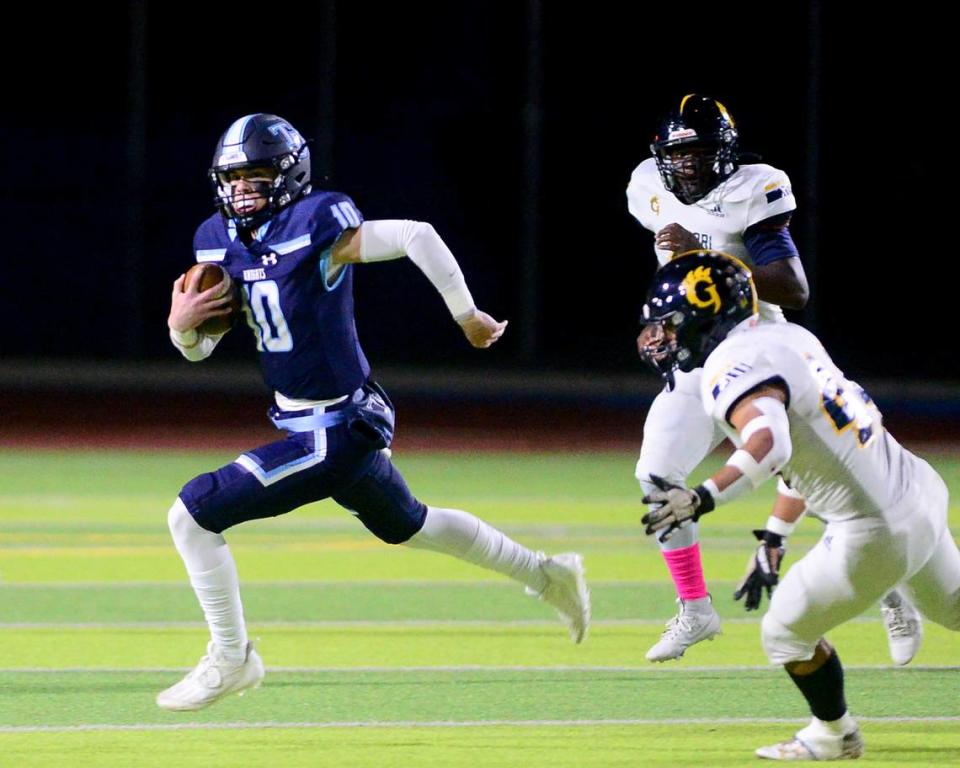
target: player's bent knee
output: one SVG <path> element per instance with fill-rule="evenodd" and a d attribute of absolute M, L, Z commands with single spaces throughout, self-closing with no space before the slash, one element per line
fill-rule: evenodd
<path fill-rule="evenodd" d="M 799 637 L 774 617 L 769 611 L 762 619 L 761 638 L 764 650 L 771 664 L 780 665 L 808 661 L 814 656 L 819 638 L 809 641 Z"/>
<path fill-rule="evenodd" d="M 412 495 L 402 477 L 388 459 L 378 456 L 368 473 L 352 486 L 333 497 L 336 502 L 354 513 L 367 529 L 380 540 L 392 544 L 401 544 L 407 541 L 422 528 L 427 512 L 427 507 Z"/>
<path fill-rule="evenodd" d="M 399 545 L 406 543 L 419 529 L 415 530 L 411 528 L 403 531 L 394 530 L 386 531 L 382 530 L 378 531 L 368 527 L 369 530 L 382 541 L 388 544 Z"/>
<path fill-rule="evenodd" d="M 665 468 L 661 466 L 657 466 L 649 461 L 642 455 L 636 463 L 634 475 L 641 485 L 650 484 L 650 474 L 656 474 L 664 477 L 667 473 Z"/>
<path fill-rule="evenodd" d="M 178 548 L 182 545 L 209 537 L 218 535 L 202 526 L 188 509 L 182 499 L 178 497 L 168 512 L 167 524 L 172 537 Z"/>
<path fill-rule="evenodd" d="M 422 528 L 427 509 L 425 505 L 417 501 L 413 506 L 405 509 L 399 508 L 386 508 L 374 506 L 367 506 L 357 509 L 350 508 L 362 523 L 372 534 L 385 543 L 397 545 L 405 543 Z"/>
<path fill-rule="evenodd" d="M 638 459 L 635 468 L 634 476 L 638 481 L 643 482 L 648 476 L 646 470 L 644 466 L 643 459 Z"/>
<path fill-rule="evenodd" d="M 167 522 L 170 532 L 174 539 L 182 538 L 196 523 L 180 498 L 178 496 L 168 512 Z"/>
<path fill-rule="evenodd" d="M 650 481 L 650 475 L 659 475 L 664 478 L 668 473 L 661 467 L 655 467 L 642 456 L 637 461 L 637 465 L 633 471 L 633 475 L 644 488 L 649 485 L 651 488 L 656 487 Z"/>
<path fill-rule="evenodd" d="M 634 475 L 640 484 L 643 491 L 647 493 L 658 489 L 650 480 L 650 475 L 656 475 L 678 484 L 682 484 L 686 478 L 679 476 L 674 470 L 666 466 L 652 462 L 641 456 L 636 465 Z"/>

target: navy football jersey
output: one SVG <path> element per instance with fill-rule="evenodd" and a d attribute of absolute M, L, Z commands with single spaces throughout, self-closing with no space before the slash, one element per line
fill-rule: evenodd
<path fill-rule="evenodd" d="M 359 343 L 354 318 L 351 265 L 343 266 L 331 284 L 326 277 L 331 248 L 345 230 L 361 226 L 362 217 L 350 199 L 341 193 L 316 190 L 281 210 L 257 231 L 258 237 L 248 248 L 238 237 L 233 222 L 216 213 L 200 225 L 193 240 L 197 262 L 218 262 L 242 288 L 243 308 L 256 339 L 264 379 L 270 388 L 290 398 L 329 399 L 352 393 L 366 381 L 371 370 Z"/>

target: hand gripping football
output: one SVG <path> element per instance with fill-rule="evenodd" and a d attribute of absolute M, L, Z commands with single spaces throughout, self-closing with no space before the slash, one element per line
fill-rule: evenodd
<path fill-rule="evenodd" d="M 202 292 L 218 285 L 222 286 L 221 290 L 216 293 L 217 298 L 230 294 L 231 300 L 228 306 L 230 310 L 229 314 L 209 318 L 201 323 L 197 329 L 200 333 L 211 335 L 218 335 L 230 330 L 239 314 L 241 304 L 237 287 L 226 271 L 216 264 L 208 263 L 194 264 L 187 272 L 184 284 L 185 289 L 198 280 L 197 289 Z"/>

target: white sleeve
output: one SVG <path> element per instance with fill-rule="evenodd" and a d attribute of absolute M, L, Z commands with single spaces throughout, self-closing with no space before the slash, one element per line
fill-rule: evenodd
<path fill-rule="evenodd" d="M 765 173 L 758 173 L 753 192 L 747 203 L 746 219 L 744 225 L 745 229 L 755 224 L 775 216 L 794 211 L 796 207 L 796 201 L 792 191 L 791 183 L 786 173 L 778 169 L 767 166 L 757 166 L 758 169 L 764 169 Z"/>
<path fill-rule="evenodd" d="M 728 418 L 733 407 L 743 396 L 761 384 L 783 379 L 766 355 L 755 350 L 745 350 L 741 349 L 723 359 L 709 358 L 705 367 L 701 385 L 703 403 L 706 413 L 719 422 L 728 422 Z"/>
<path fill-rule="evenodd" d="M 653 196 L 646 184 L 646 179 L 650 169 L 641 163 L 633 172 L 626 190 L 626 194 L 629 212 L 642 226 L 651 231 L 656 231 L 656 223 L 651 220 L 650 213 L 651 200 Z"/>
<path fill-rule="evenodd" d="M 644 223 L 642 207 L 639 201 L 638 193 L 632 181 L 628 186 L 626 192 L 628 206 L 628 210 L 642 225 L 646 226 Z"/>
<path fill-rule="evenodd" d="M 200 333 L 194 329 L 183 333 L 170 329 L 170 339 L 173 344 L 187 360 L 194 362 L 202 360 L 210 356 L 224 334 L 210 335 Z"/>
<path fill-rule="evenodd" d="M 456 259 L 432 226 L 428 223 L 408 220 L 375 220 L 363 222 L 361 226 L 360 260 L 365 263 L 395 259 L 406 255 L 425 275 L 441 295 L 451 315 L 457 320 L 467 317 L 475 310 L 475 304 Z"/>
<path fill-rule="evenodd" d="M 703 483 L 718 506 L 733 500 L 749 490 L 755 489 L 775 475 L 791 459 L 792 449 L 789 421 L 785 405 L 774 397 L 760 397 L 752 400 L 751 405 L 761 414 L 750 419 L 739 431 L 739 443 L 745 446 L 756 432 L 763 430 L 770 432 L 772 444 L 766 453 L 758 459 L 743 447 L 736 450 L 726 462 L 726 466 L 735 468 L 742 475 L 720 491 L 712 478 Z"/>

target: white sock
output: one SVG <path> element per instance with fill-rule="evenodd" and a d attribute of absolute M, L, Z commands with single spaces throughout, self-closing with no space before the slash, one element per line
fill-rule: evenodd
<path fill-rule="evenodd" d="M 547 579 L 540 566 L 542 556 L 517 543 L 500 531 L 471 514 L 460 510 L 429 507 L 422 529 L 404 544 L 412 547 L 445 553 L 479 566 L 498 572 L 522 583 L 538 593 L 542 592 L 547 585 Z"/>
<path fill-rule="evenodd" d="M 857 728 L 856 722 L 849 714 L 849 712 L 845 712 L 841 718 L 833 721 L 826 721 L 813 717 L 811 725 L 821 730 L 821 732 L 834 736 L 842 736 L 852 732 Z"/>
<path fill-rule="evenodd" d="M 168 515 L 168 524 L 176 547 L 184 562 L 193 588 L 203 610 L 213 641 L 226 659 L 239 662 L 245 659 L 248 639 L 239 592 L 239 582 L 235 562 L 223 536 L 206 530 L 199 526 L 178 497 Z"/>
<path fill-rule="evenodd" d="M 701 613 L 710 613 L 712 610 L 712 599 L 707 595 L 706 597 L 683 601 L 684 610 Z"/>

